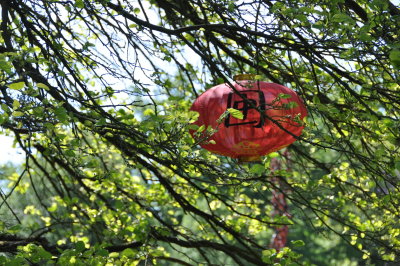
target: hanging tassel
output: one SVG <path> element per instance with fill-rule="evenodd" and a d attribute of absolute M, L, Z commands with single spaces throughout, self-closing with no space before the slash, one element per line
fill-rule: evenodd
<path fill-rule="evenodd" d="M 271 202 L 274 207 L 273 215 L 284 215 L 290 217 L 290 215 L 288 212 L 287 201 L 286 203 L 285 195 L 279 191 L 273 189 L 272 194 L 272 198 Z M 271 242 L 270 247 L 275 249 L 278 251 L 285 247 L 286 245 L 288 233 L 289 230 L 287 225 L 282 225 L 284 226 L 279 227 L 276 229 Z M 276 178 L 274 178 L 274 183 L 275 181 L 278 186 L 278 183 L 282 183 Z"/>
<path fill-rule="evenodd" d="M 288 211 L 288 207 L 285 195 L 288 191 L 284 191 L 284 186 L 278 177 L 273 177 L 272 182 L 276 185 L 277 189 L 272 190 L 272 197 L 271 202 L 274 208 L 272 215 L 274 216 L 279 215 L 283 215 L 292 218 Z M 271 239 L 270 248 L 273 248 L 278 251 L 285 247 L 286 245 L 289 229 L 287 225 L 282 226 L 277 228 Z M 271 159 L 271 168 L 272 172 L 281 169 L 282 165 L 280 160 L 276 158 Z M 285 158 L 288 159 L 288 152 L 283 153 Z"/>

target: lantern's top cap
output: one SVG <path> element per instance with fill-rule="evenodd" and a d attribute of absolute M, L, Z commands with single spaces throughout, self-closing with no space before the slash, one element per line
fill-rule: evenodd
<path fill-rule="evenodd" d="M 233 78 L 234 81 L 243 80 L 253 80 L 260 79 L 261 77 L 261 75 L 253 74 L 237 74 L 239 75 L 235 75 Z"/>

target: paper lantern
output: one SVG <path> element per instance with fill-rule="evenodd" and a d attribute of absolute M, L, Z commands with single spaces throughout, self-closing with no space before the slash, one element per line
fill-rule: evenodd
<path fill-rule="evenodd" d="M 299 136 L 304 128 L 301 121 L 307 115 L 307 111 L 302 101 L 294 91 L 279 84 L 250 80 L 239 80 L 230 83 L 234 89 L 228 84 L 221 84 L 209 89 L 198 97 L 190 109 L 199 113 L 198 119 L 194 124 L 204 128 L 214 129 L 215 133 L 208 135 L 210 131 L 205 130 L 196 133 L 196 129 L 189 131 L 200 143 L 202 147 L 216 154 L 236 158 L 242 161 L 250 161 L 259 160 L 262 156 L 281 149 L 291 144 L 296 140 L 295 136 Z M 240 111 L 243 115 L 242 119 L 234 117 L 234 109 Z"/>

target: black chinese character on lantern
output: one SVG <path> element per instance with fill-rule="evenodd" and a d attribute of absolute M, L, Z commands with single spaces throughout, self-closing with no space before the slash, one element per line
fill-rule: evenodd
<path fill-rule="evenodd" d="M 238 93 L 232 92 L 228 95 L 227 108 L 233 108 L 242 111 L 243 115 L 242 122 L 236 123 L 231 123 L 231 117 L 230 113 L 226 118 L 224 124 L 227 127 L 231 126 L 235 126 L 249 124 L 254 124 L 253 127 L 260 128 L 264 125 L 264 119 L 260 114 L 258 120 L 246 121 L 248 115 L 248 111 L 252 109 L 259 110 L 262 114 L 265 110 L 265 106 L 266 106 L 265 102 L 264 93 L 259 90 L 246 90 L 240 92 L 240 96 Z M 249 97 L 253 94 L 257 94 L 256 95 L 257 100 Z M 234 97 L 239 100 L 233 100 Z"/>

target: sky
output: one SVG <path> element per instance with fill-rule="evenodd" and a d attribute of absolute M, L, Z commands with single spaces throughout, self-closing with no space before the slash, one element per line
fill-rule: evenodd
<path fill-rule="evenodd" d="M 0 165 L 5 163 L 8 162 L 12 162 L 16 164 L 22 163 L 25 157 L 25 156 L 21 148 L 19 148 L 13 147 L 13 138 L 9 136 L 5 136 L 0 134 Z"/>

